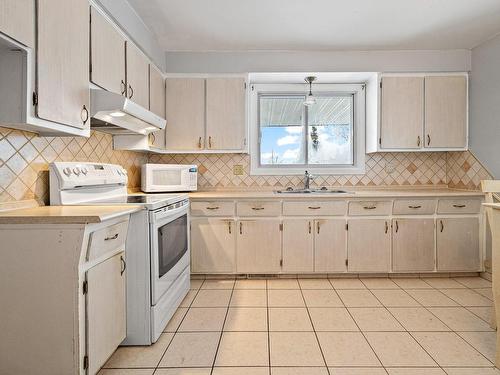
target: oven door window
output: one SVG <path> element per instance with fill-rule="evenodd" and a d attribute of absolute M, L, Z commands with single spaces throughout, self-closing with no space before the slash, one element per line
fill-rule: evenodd
<path fill-rule="evenodd" d="M 159 276 L 160 278 L 168 272 L 182 257 L 187 251 L 188 246 L 187 231 L 187 215 L 184 215 L 158 228 L 158 248 L 159 270 Z"/>

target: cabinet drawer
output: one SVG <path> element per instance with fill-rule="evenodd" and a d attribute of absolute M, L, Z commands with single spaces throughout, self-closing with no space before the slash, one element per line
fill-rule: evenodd
<path fill-rule="evenodd" d="M 386 215 L 390 215 L 392 206 L 392 201 L 350 201 L 349 204 L 349 215 L 356 216 L 365 216 Z"/>
<path fill-rule="evenodd" d="M 90 234 L 89 247 L 87 258 L 89 261 L 97 258 L 111 251 L 118 249 L 124 250 L 127 235 L 128 223 L 128 219 L 127 221 L 123 221 L 95 231 Z"/>
<path fill-rule="evenodd" d="M 413 215 L 434 214 L 436 207 L 436 200 L 424 199 L 414 199 L 410 200 L 395 200 L 394 202 L 393 215 Z"/>
<path fill-rule="evenodd" d="M 472 214 L 480 212 L 481 204 L 482 201 L 479 199 L 441 199 L 438 203 L 438 214 Z"/>
<path fill-rule="evenodd" d="M 238 216 L 279 216 L 281 213 L 281 202 L 277 201 L 245 201 L 241 202 L 237 202 L 237 212 Z"/>
<path fill-rule="evenodd" d="M 192 201 L 190 207 L 191 205 L 191 214 L 197 216 L 234 216 L 234 202 L 230 201 Z"/>
<path fill-rule="evenodd" d="M 283 202 L 283 215 L 298 216 L 330 216 L 345 215 L 347 203 L 344 201 L 328 201 L 318 202 L 313 201 L 309 202 Z"/>

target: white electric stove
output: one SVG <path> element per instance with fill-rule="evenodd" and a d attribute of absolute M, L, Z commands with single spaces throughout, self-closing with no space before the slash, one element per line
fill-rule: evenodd
<path fill-rule="evenodd" d="M 141 205 L 144 209 L 131 215 L 126 246 L 127 276 L 127 336 L 122 345 L 149 345 L 157 341 L 166 325 L 189 290 L 190 284 L 189 213 L 189 202 L 188 195 L 184 193 L 152 194 L 127 194 L 127 172 L 119 165 L 95 163 L 56 162 L 49 165 L 50 193 L 50 205 Z"/>

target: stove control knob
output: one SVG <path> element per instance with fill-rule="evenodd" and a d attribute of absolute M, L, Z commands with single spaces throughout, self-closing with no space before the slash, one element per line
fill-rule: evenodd
<path fill-rule="evenodd" d="M 73 170 L 73 173 L 78 176 L 79 174 L 80 176 L 81 171 L 79 167 L 75 167 Z"/>
<path fill-rule="evenodd" d="M 87 175 L 88 171 L 89 170 L 85 167 L 84 166 L 81 170 L 81 172 L 85 175 Z"/>
<path fill-rule="evenodd" d="M 70 168 L 68 167 L 67 167 L 63 169 L 63 173 L 67 176 L 70 176 L 72 172 Z"/>

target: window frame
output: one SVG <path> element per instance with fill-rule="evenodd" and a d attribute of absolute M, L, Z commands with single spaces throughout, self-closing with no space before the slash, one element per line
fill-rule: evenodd
<path fill-rule="evenodd" d="M 365 98 L 366 84 L 313 84 L 313 94 L 317 96 L 324 94 L 331 94 L 353 95 L 353 125 L 352 134 L 353 164 L 332 164 L 328 165 L 322 164 L 278 165 L 261 165 L 260 148 L 259 99 L 261 95 L 275 95 L 279 96 L 307 94 L 304 84 L 250 84 L 249 107 L 250 171 L 250 175 L 303 175 L 306 169 L 315 174 L 328 175 L 365 174 L 365 122 L 366 102 Z M 305 136 L 304 141 L 307 148 L 307 126 L 304 126 Z M 304 125 L 307 120 L 307 113 L 304 108 Z"/>

